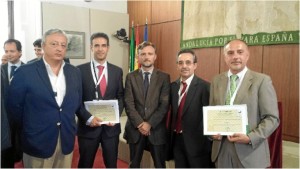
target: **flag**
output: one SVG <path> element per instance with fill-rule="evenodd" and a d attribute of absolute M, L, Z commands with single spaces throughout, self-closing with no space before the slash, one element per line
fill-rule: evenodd
<path fill-rule="evenodd" d="M 147 23 L 147 19 L 146 17 L 146 22 L 144 30 L 144 41 L 148 41 L 148 32 Z"/>
<path fill-rule="evenodd" d="M 129 72 L 133 71 L 134 70 L 135 54 L 135 43 L 134 32 L 135 34 L 134 30 L 134 26 L 132 22 L 132 30 L 130 44 L 130 52 L 129 65 L 130 63 L 129 68 Z"/>
<path fill-rule="evenodd" d="M 139 26 L 138 24 L 135 30 L 136 31 L 135 34 L 135 57 L 134 70 L 138 69 L 140 66 L 138 62 L 138 53 L 137 49 L 140 42 L 139 41 Z"/>

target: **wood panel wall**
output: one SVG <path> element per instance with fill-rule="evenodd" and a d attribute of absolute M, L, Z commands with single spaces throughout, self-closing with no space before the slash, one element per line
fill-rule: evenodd
<path fill-rule="evenodd" d="M 299 142 L 299 45 L 270 45 L 266 46 L 249 46 L 250 58 L 248 62 L 248 67 L 252 70 L 264 73 L 271 76 L 275 89 L 277 93 L 278 101 L 282 102 L 283 108 L 283 119 L 281 119 L 283 127 L 283 139 L 296 142 Z M 135 26 L 137 22 L 141 26 L 140 31 L 140 37 L 143 37 L 143 26 L 145 23 L 146 16 L 148 20 L 148 29 L 149 41 L 153 42 L 157 48 L 157 53 L 158 57 L 155 66 L 171 75 L 171 80 L 174 81 L 179 77 L 176 67 L 176 57 L 177 53 L 180 49 L 181 21 L 181 1 L 128 1 L 128 9 L 130 26 L 134 19 Z M 223 47 L 217 47 L 215 48 L 208 48 L 194 49 L 198 58 L 198 65 L 195 74 L 208 81 L 211 81 L 214 76 L 228 69 L 222 57 Z"/>

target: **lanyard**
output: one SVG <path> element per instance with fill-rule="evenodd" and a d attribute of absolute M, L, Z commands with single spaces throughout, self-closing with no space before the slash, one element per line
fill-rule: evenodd
<path fill-rule="evenodd" d="M 179 105 L 183 97 L 187 93 L 188 90 L 188 86 L 186 87 L 186 90 L 184 91 L 184 93 L 181 94 L 180 96 L 181 91 L 183 89 L 179 90 L 178 95 L 179 95 L 178 105 Z M 182 88 L 183 88 L 183 87 Z"/>
<path fill-rule="evenodd" d="M 91 65 L 90 63 L 92 75 L 95 86 L 95 90 L 99 84 L 102 79 L 104 75 L 105 70 L 105 66 L 104 68 L 101 75 L 100 75 L 99 79 L 98 79 L 95 68 L 94 63 L 95 62 L 91 61 Z M 97 89 L 95 92 L 95 94 L 97 99 L 99 98 L 98 95 Z"/>

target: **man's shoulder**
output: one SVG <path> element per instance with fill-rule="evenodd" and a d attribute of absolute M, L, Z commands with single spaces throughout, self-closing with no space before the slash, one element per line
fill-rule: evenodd
<path fill-rule="evenodd" d="M 209 85 L 210 83 L 206 80 L 202 78 L 195 75 L 194 74 L 194 78 L 197 83 L 205 85 Z"/>
<path fill-rule="evenodd" d="M 269 75 L 262 73 L 250 70 L 248 70 L 245 76 L 246 79 L 252 79 L 252 80 L 257 82 L 261 82 L 265 80 L 271 80 L 271 77 Z"/>
<path fill-rule="evenodd" d="M 81 64 L 77 66 L 77 68 L 82 69 L 87 69 L 85 68 L 90 67 L 90 62 L 86 62 L 86 63 Z"/>
<path fill-rule="evenodd" d="M 224 72 L 223 72 L 214 76 L 213 79 L 213 81 L 221 79 L 228 77 L 227 76 L 228 71 Z"/>
<path fill-rule="evenodd" d="M 107 61 L 108 68 L 109 66 L 112 70 L 113 69 L 120 71 L 123 71 L 122 68 L 116 65 L 112 64 L 108 62 Z"/>
<path fill-rule="evenodd" d="M 154 70 L 156 69 L 153 70 L 158 74 L 156 75 L 167 77 L 171 76 L 169 74 L 159 69 Z"/>

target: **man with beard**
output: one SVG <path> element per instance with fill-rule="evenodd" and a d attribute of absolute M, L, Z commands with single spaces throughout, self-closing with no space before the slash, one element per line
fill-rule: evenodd
<path fill-rule="evenodd" d="M 149 148 L 154 164 L 155 168 L 165 168 L 165 145 L 167 140 L 166 135 L 165 116 L 168 110 L 169 104 L 170 79 L 169 75 L 153 67 L 156 59 L 156 52 L 155 45 L 150 42 L 144 42 L 138 46 L 138 58 L 141 68 L 127 75 L 125 85 L 125 108 L 128 119 L 125 128 L 124 139 L 126 139 L 130 149 L 130 168 L 140 168 L 140 164 L 145 147 Z"/>
<path fill-rule="evenodd" d="M 117 100 L 119 108 L 119 115 L 121 115 L 123 108 L 123 98 L 124 94 L 123 79 L 123 72 L 121 68 L 108 62 L 107 58 L 110 47 L 109 38 L 106 33 L 96 32 L 90 38 L 90 46 L 93 57 L 90 62 L 78 66 L 81 72 L 83 87 L 83 96 L 82 101 L 105 100 Z M 120 123 L 109 123 L 107 124 L 91 123 L 92 127 L 88 126 L 85 121 L 79 119 L 78 124 L 78 138 L 80 158 L 79 159 L 78 168 L 92 168 L 93 166 L 95 157 L 100 143 L 102 148 L 103 160 L 106 168 L 117 168 L 117 162 L 119 138 L 121 131 Z M 100 123 L 104 117 L 97 117 Z M 87 111 L 85 108 L 83 111 Z"/>

